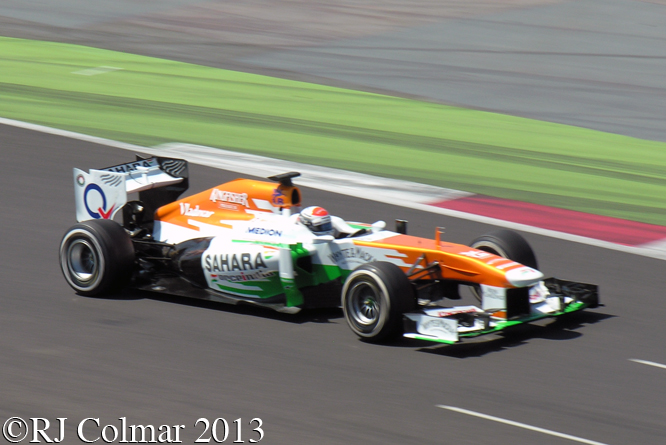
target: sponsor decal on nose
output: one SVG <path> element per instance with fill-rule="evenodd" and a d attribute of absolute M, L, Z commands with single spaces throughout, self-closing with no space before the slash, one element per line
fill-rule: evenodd
<path fill-rule="evenodd" d="M 515 269 L 506 272 L 506 278 L 508 282 L 514 286 L 518 287 L 522 287 L 535 284 L 543 279 L 544 275 L 539 271 L 525 266 Z"/>

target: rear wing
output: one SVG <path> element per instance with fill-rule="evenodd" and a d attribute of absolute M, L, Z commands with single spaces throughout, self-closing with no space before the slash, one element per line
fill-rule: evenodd
<path fill-rule="evenodd" d="M 151 220 L 156 209 L 177 199 L 189 186 L 187 160 L 158 157 L 143 158 L 137 155 L 137 161 L 112 166 L 101 169 L 93 169 L 88 172 L 75 168 L 73 170 L 76 207 L 76 217 L 79 222 L 92 219 L 113 219 L 114 215 L 128 202 L 128 194 L 138 192 L 139 198 L 145 210 L 144 214 Z"/>

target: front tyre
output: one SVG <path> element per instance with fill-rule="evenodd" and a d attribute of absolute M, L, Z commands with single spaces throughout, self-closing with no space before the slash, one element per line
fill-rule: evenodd
<path fill-rule="evenodd" d="M 517 262 L 534 269 L 538 269 L 537 259 L 533 250 L 526 240 L 519 233 L 509 230 L 501 229 L 489 233 L 479 237 L 472 242 L 470 246 L 476 249 L 482 250 Z"/>
<path fill-rule="evenodd" d="M 64 236 L 60 245 L 60 263 L 63 274 L 69 285 L 79 294 L 88 296 L 105 294 L 121 288 L 129 280 L 134 259 L 134 248 L 129 235 L 119 224 L 111 220 L 89 220 L 77 224 L 71 227 Z"/>
<path fill-rule="evenodd" d="M 403 271 L 397 266 L 391 263 L 383 262 L 373 262 L 361 266 L 352 272 L 345 282 L 342 292 L 342 306 L 347 323 L 353 332 L 366 341 L 377 342 L 395 338 L 402 334 L 402 317 L 404 313 L 414 309 L 416 302 L 413 286 Z"/>
<path fill-rule="evenodd" d="M 538 265 L 535 253 L 527 241 L 519 233 L 505 229 L 500 229 L 481 236 L 475 239 L 470 245 L 473 248 L 494 254 L 517 262 L 534 269 L 538 269 Z M 471 285 L 471 292 L 478 301 L 482 301 L 481 294 L 480 285 Z"/>

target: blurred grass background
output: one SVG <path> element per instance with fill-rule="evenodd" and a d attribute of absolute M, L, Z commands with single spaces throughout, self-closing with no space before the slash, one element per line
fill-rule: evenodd
<path fill-rule="evenodd" d="M 147 146 L 168 142 L 187 142 L 408 180 L 489 195 L 656 224 L 666 225 L 666 144 L 553 123 L 393 97 L 231 71 L 75 45 L 0 37 L 0 116 Z"/>

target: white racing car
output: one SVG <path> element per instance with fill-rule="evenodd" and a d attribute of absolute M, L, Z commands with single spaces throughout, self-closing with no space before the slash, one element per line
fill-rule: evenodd
<path fill-rule="evenodd" d="M 373 224 L 351 223 L 330 215 L 322 207 L 310 207 L 292 214 L 301 204 L 301 192 L 291 181 L 300 174 L 293 172 L 271 177 L 269 182 L 241 178 L 185 198 L 178 199 L 188 187 L 188 168 L 185 160 L 154 157 L 87 172 L 74 168 L 77 223 L 66 232 L 60 246 L 60 262 L 65 279 L 75 291 L 86 296 L 107 293 L 126 287 L 235 304 L 257 305 L 292 313 L 308 307 L 342 307 L 348 324 L 360 338 L 370 341 L 384 341 L 401 336 L 451 344 L 465 338 L 494 332 L 545 317 L 555 317 L 599 305 L 597 286 L 551 278 L 545 279 L 527 242 L 518 234 L 504 229 L 480 237 L 468 246 L 442 241 L 438 229 L 433 240 L 406 235 L 406 224 L 401 223 L 391 232 L 381 220 Z M 479 302 L 475 305 L 451 306 L 448 302 L 460 300 L 459 286 L 471 286 Z M 132 193 L 139 194 L 134 201 L 127 198 Z"/>

